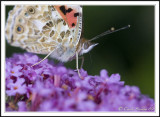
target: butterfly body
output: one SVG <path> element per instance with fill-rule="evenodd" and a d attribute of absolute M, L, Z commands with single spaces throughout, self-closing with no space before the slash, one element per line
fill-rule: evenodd
<path fill-rule="evenodd" d="M 31 67 L 37 65 L 49 56 L 53 58 L 57 59 L 62 62 L 66 62 L 76 58 L 76 66 L 79 76 L 79 77 L 83 79 L 80 74 L 78 67 L 78 56 L 89 52 L 92 48 L 98 44 L 99 43 L 91 43 L 91 41 L 95 40 L 105 35 L 122 30 L 123 30 L 130 27 L 130 25 L 121 28 L 116 30 L 113 28 L 100 34 L 89 40 L 85 40 L 85 39 L 81 37 L 82 27 L 82 7 L 78 5 L 18 5 L 14 7 L 14 9 L 9 12 L 9 16 L 7 20 L 6 27 L 5 32 L 6 30 L 6 38 L 9 44 L 13 46 L 20 47 L 27 50 L 29 52 L 35 53 L 38 54 L 44 54 L 48 55 L 45 58 L 31 66 Z"/>

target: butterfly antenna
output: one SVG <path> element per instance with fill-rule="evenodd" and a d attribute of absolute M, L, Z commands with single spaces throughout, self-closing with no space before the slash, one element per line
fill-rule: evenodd
<path fill-rule="evenodd" d="M 127 25 L 127 26 L 120 28 L 116 30 L 115 29 L 113 26 L 111 29 L 104 32 L 96 36 L 89 40 L 90 41 L 96 40 L 97 39 L 101 37 L 115 32 L 126 29 L 130 27 L 130 25 Z"/>

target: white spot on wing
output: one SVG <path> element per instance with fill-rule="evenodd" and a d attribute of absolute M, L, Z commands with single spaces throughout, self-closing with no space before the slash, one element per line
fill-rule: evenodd
<path fill-rule="evenodd" d="M 35 24 L 37 28 L 41 31 L 42 31 L 42 28 L 45 24 L 40 21 L 36 20 L 33 21 L 34 26 Z"/>

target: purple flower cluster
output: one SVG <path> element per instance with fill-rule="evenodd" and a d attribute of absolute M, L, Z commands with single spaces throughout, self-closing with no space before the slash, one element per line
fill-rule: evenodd
<path fill-rule="evenodd" d="M 139 88 L 135 86 L 124 85 L 124 81 L 120 81 L 120 74 L 113 74 L 109 77 L 106 70 L 101 70 L 100 75 L 94 76 L 88 75 L 87 72 L 82 69 L 79 71 L 84 78 L 84 80 L 80 79 L 78 75 L 75 71 L 71 69 L 67 69 L 67 68 L 61 65 L 55 65 L 52 63 L 50 63 L 46 60 L 36 66 L 30 67 L 41 59 L 36 55 L 26 53 L 24 54 L 14 54 L 13 57 L 6 59 L 6 110 L 9 111 L 154 111 L 154 100 L 146 96 L 141 94 Z"/>

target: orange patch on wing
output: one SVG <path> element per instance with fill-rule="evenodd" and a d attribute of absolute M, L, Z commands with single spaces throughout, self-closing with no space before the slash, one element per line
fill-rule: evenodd
<path fill-rule="evenodd" d="M 61 17 L 64 19 L 67 24 L 68 24 L 69 28 L 74 28 L 77 24 L 77 17 L 74 17 L 74 15 L 77 11 L 76 10 L 71 8 L 73 10 L 69 12 L 66 11 L 69 9 L 67 6 L 63 6 L 65 7 L 65 15 L 60 9 L 61 6 L 60 5 L 58 6 L 54 6 L 56 10 L 60 13 Z"/>
<path fill-rule="evenodd" d="M 74 17 L 74 13 L 76 13 L 74 9 L 72 12 L 71 10 L 71 12 L 66 14 L 66 17 L 68 22 L 67 22 L 70 28 L 75 27 L 77 24 L 77 17 Z"/>

